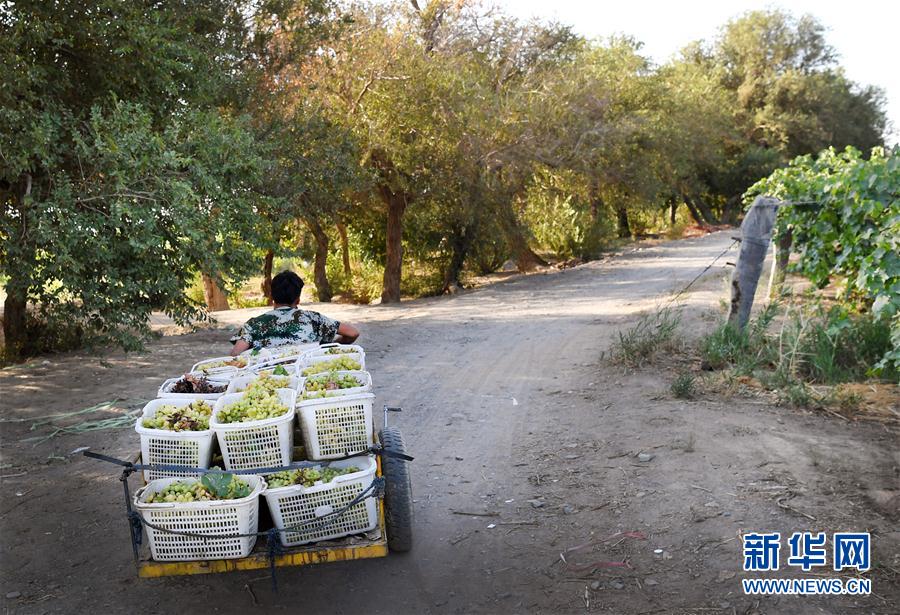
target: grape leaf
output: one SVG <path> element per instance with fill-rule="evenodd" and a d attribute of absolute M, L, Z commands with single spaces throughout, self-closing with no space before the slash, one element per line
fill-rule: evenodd
<path fill-rule="evenodd" d="M 219 499 L 223 499 L 228 496 L 229 488 L 234 475 L 228 473 L 205 474 L 200 481 L 209 491 Z"/>
<path fill-rule="evenodd" d="M 290 375 L 289 374 L 288 372 L 283 366 L 279 365 L 273 371 L 273 375 L 286 376 Z"/>

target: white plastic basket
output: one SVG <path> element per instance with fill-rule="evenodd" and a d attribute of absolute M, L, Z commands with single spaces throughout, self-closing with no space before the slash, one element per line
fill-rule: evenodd
<path fill-rule="evenodd" d="M 249 376 L 257 376 L 266 373 L 273 376 L 275 370 L 279 368 L 279 367 L 288 373 L 288 375 L 292 375 L 296 376 L 296 368 L 291 364 L 274 364 L 265 363 L 261 364 L 255 365 L 247 370 L 242 374 L 238 374 L 238 377 L 246 375 Z"/>
<path fill-rule="evenodd" d="M 216 419 L 220 410 L 236 402 L 243 397 L 244 393 L 226 394 L 217 401 L 214 407 L 210 425 L 216 435 L 226 469 L 231 470 L 243 470 L 270 467 L 278 467 L 290 465 L 293 446 L 293 423 L 295 412 L 296 389 L 276 389 L 281 402 L 290 409 L 283 415 L 265 420 L 230 423 L 221 423 Z"/>
<path fill-rule="evenodd" d="M 328 344 L 316 348 L 307 352 L 297 361 L 296 365 L 297 375 L 303 378 L 303 370 L 315 364 L 333 360 L 338 358 L 345 357 L 355 360 L 360 364 L 360 370 L 365 370 L 365 353 L 362 347 L 357 345 L 350 345 Z M 335 349 L 351 350 L 352 352 L 333 354 L 327 354 Z"/>
<path fill-rule="evenodd" d="M 326 460 L 365 450 L 373 444 L 373 430 L 372 411 L 374 395 L 370 393 L 358 393 L 360 394 L 307 400 L 297 403 L 297 409 L 308 459 L 313 460 Z"/>
<path fill-rule="evenodd" d="M 161 406 L 170 405 L 178 407 L 186 406 L 196 400 L 163 398 L 150 401 L 143 409 L 142 416 L 137 419 L 134 430 L 140 435 L 142 463 L 149 465 L 176 465 L 200 468 L 208 468 L 211 461 L 213 434 L 211 429 L 200 431 L 175 431 L 142 427 L 142 419 L 155 416 L 157 411 Z M 145 481 L 169 477 L 194 476 L 194 473 L 183 471 L 144 470 L 143 474 Z"/>
<path fill-rule="evenodd" d="M 172 478 L 155 480 L 137 491 L 134 498 L 134 507 L 148 523 L 173 531 L 207 535 L 232 536 L 227 538 L 204 538 L 174 534 L 146 526 L 152 558 L 157 561 L 176 561 L 230 559 L 249 556 L 256 542 L 257 536 L 233 536 L 239 534 L 254 534 L 258 531 L 259 509 L 259 496 L 267 486 L 262 476 L 242 475 L 241 479 L 246 481 L 252 489 L 250 495 L 241 499 L 191 502 L 157 503 L 152 504 L 145 502 L 150 494 L 158 492 L 174 482 L 191 482 L 199 479 L 182 479 Z"/>
<path fill-rule="evenodd" d="M 175 393 L 171 392 L 172 387 L 183 377 L 169 378 L 161 385 L 156 396 L 159 398 L 187 400 L 198 400 L 214 401 L 223 395 L 226 391 L 220 393 L 210 394 L 180 393 Z M 217 385 L 228 386 L 228 380 L 208 377 L 209 381 Z"/>
<path fill-rule="evenodd" d="M 371 392 L 372 388 L 372 380 L 369 372 L 358 370 L 348 370 L 346 371 L 339 371 L 322 373 L 313 375 L 299 379 L 300 383 L 300 390 L 301 394 L 306 392 L 306 385 L 309 380 L 322 376 L 323 377 L 330 374 L 338 376 L 343 375 L 349 375 L 355 378 L 360 386 L 343 389 L 336 389 L 328 391 L 328 398 Z"/>
<path fill-rule="evenodd" d="M 259 378 L 259 374 L 251 374 L 253 375 L 239 376 L 234 378 L 229 382 L 228 387 L 225 393 L 229 394 L 242 392 L 245 391 L 249 384 Z M 295 390 L 299 389 L 302 383 L 302 380 L 293 375 L 289 376 L 276 376 L 287 379 L 287 385 L 282 388 L 287 388 Z"/>
<path fill-rule="evenodd" d="M 218 377 L 216 379 L 229 378 L 235 375 L 254 364 L 250 357 L 242 355 L 238 357 L 215 357 L 202 360 L 193 365 L 190 371 L 204 374 L 210 377 Z M 241 359 L 245 365 L 229 365 L 214 367 L 207 367 L 205 366 L 225 361 L 236 361 Z"/>
<path fill-rule="evenodd" d="M 270 347 L 266 347 L 263 351 L 266 357 L 254 364 L 264 367 L 279 365 L 288 365 L 294 363 L 309 351 L 318 348 L 318 344 L 312 343 L 308 344 L 303 344 L 285 345 Z"/>
<path fill-rule="evenodd" d="M 267 489 L 264 493 L 275 527 L 279 529 L 297 526 L 323 517 L 346 506 L 363 491 L 371 485 L 375 477 L 377 464 L 371 455 L 333 462 L 331 466 L 339 468 L 356 467 L 361 471 L 336 477 L 329 483 L 317 483 L 310 487 L 298 485 Z M 377 505 L 375 497 L 367 497 L 340 515 L 326 519 L 319 523 L 310 523 L 297 531 L 279 532 L 283 546 L 292 546 L 372 531 L 377 525 Z"/>

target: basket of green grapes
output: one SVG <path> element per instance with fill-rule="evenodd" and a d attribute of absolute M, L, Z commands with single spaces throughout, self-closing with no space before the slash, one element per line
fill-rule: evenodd
<path fill-rule="evenodd" d="M 251 475 L 236 476 L 228 473 L 209 473 L 200 478 L 172 478 L 153 480 L 134 495 L 134 508 L 145 522 L 152 559 L 159 561 L 179 561 L 229 559 L 249 556 L 255 544 L 259 518 L 259 496 L 266 488 L 266 482 L 261 476 Z"/>
<path fill-rule="evenodd" d="M 378 524 L 376 499 L 366 498 L 353 505 L 336 518 L 327 517 L 343 509 L 371 485 L 375 477 L 377 464 L 371 454 L 319 466 L 280 472 L 265 476 L 268 486 L 263 494 L 270 510 L 275 527 L 279 529 L 292 528 L 297 529 L 280 532 L 281 541 L 286 547 L 367 532 L 375 528 Z"/>
<path fill-rule="evenodd" d="M 141 416 L 136 420 L 135 431 L 141 436 L 141 449 L 143 464 L 159 466 L 163 465 L 182 466 L 190 468 L 208 468 L 211 460 L 213 435 L 210 425 L 210 420 L 213 408 L 208 400 L 186 399 L 163 399 L 151 400 L 144 408 Z M 160 469 L 148 469 L 143 471 L 146 481 L 167 477 L 188 476 L 193 473 L 187 471 Z"/>
<path fill-rule="evenodd" d="M 243 392 L 252 386 L 258 386 L 263 387 L 272 392 L 280 388 L 298 389 L 303 381 L 294 375 L 288 375 L 287 370 L 282 370 L 284 375 L 266 371 L 258 374 L 252 374 L 244 376 L 240 376 L 231 379 L 225 392 L 227 394 Z"/>
<path fill-rule="evenodd" d="M 314 374 L 301 379 L 301 394 L 298 398 L 298 403 L 306 400 L 357 394 L 357 393 L 370 392 L 372 387 L 372 380 L 369 372 L 358 370 L 344 370 L 340 371 L 331 371 Z"/>
<path fill-rule="evenodd" d="M 352 345 L 328 344 L 305 352 L 296 362 L 298 375 L 302 376 L 321 371 L 350 370 L 365 370 L 365 351 L 360 345 Z"/>
<path fill-rule="evenodd" d="M 216 401 L 210 423 L 211 428 L 216 435 L 226 469 L 235 470 L 285 466 L 290 464 L 293 445 L 293 423 L 295 412 L 296 390 L 287 388 L 269 389 L 266 384 L 258 380 L 250 384 L 243 392 L 227 394 Z"/>

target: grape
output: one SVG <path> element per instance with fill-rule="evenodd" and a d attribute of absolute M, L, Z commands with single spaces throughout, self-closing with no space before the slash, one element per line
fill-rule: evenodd
<path fill-rule="evenodd" d="M 225 494 L 220 492 L 218 496 L 199 480 L 182 481 L 174 482 L 160 491 L 152 494 L 146 499 L 147 503 L 187 502 L 234 499 L 246 496 L 250 491 L 249 483 L 233 475 Z"/>
<path fill-rule="evenodd" d="M 198 367 L 199 371 L 206 372 L 213 369 L 221 367 L 232 367 L 243 368 L 247 366 L 247 360 L 242 357 L 236 357 L 231 359 L 210 362 L 202 364 Z"/>
<path fill-rule="evenodd" d="M 158 408 L 155 415 L 142 419 L 142 427 L 174 431 L 201 431 L 209 429 L 209 420 L 212 413 L 212 407 L 204 401 L 198 400 L 186 406 L 164 405 Z"/>
<path fill-rule="evenodd" d="M 320 444 L 323 448 L 332 447 L 346 448 L 349 444 L 361 444 L 366 441 L 367 435 L 364 422 L 360 411 L 351 407 L 330 410 L 328 414 L 316 417 L 316 433 Z"/>
<path fill-rule="evenodd" d="M 337 476 L 359 472 L 359 468 L 353 467 L 344 468 L 344 469 L 328 467 L 321 469 L 318 467 L 305 468 L 280 472 L 269 475 L 265 478 L 269 488 L 275 488 L 298 484 L 308 487 L 313 486 L 316 482 L 329 483 Z"/>
<path fill-rule="evenodd" d="M 362 386 L 356 376 L 345 374 L 341 374 L 329 373 L 324 375 L 311 377 L 305 381 L 305 390 L 309 392 L 318 391 L 329 391 L 341 389 L 347 389 Z"/>
<path fill-rule="evenodd" d="M 297 398 L 299 402 L 314 399 L 320 399 L 332 397 L 338 397 L 342 394 L 332 391 L 314 391 L 310 392 L 308 391 L 303 393 Z"/>
<path fill-rule="evenodd" d="M 304 351 L 302 347 L 290 346 L 285 346 L 287 347 L 282 347 L 280 352 L 273 350 L 276 354 L 274 354 L 274 358 L 277 359 L 285 358 L 299 355 Z"/>
<path fill-rule="evenodd" d="M 357 361 L 348 357 L 341 357 L 339 358 L 317 363 L 311 366 L 306 368 L 302 371 L 302 375 L 305 376 L 331 371 L 352 371 L 361 369 L 361 364 Z"/>
<path fill-rule="evenodd" d="M 290 381 L 290 377 L 275 376 L 270 373 L 262 372 L 259 377 L 248 384 L 244 390 L 247 391 L 263 391 L 270 394 L 274 393 L 276 389 L 289 387 Z"/>
<path fill-rule="evenodd" d="M 327 350 L 325 354 L 331 355 L 356 353 L 358 350 L 351 348 L 332 348 Z"/>
<path fill-rule="evenodd" d="M 280 416 L 288 412 L 289 408 L 283 404 L 278 396 L 261 389 L 252 390 L 248 389 L 241 399 L 219 411 L 217 416 L 220 423 L 230 423 L 263 420 Z"/>

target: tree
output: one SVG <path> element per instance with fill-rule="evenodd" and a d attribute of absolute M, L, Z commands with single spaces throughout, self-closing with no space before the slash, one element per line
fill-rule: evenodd
<path fill-rule="evenodd" d="M 283 45 L 308 46 L 330 2 L 245 1 L 176 3 L 149 5 L 102 0 L 88 4 L 66 0 L 49 3 L 25 0 L 0 7 L 5 34 L 0 43 L 0 64 L 10 79 L 1 94 L 0 131 L 4 155 L 0 161 L 0 201 L 4 210 L 2 226 L 2 273 L 7 277 L 4 325 L 6 352 L 12 359 L 32 351 L 55 349 L 50 330 L 62 331 L 75 344 L 90 336 L 132 347 L 139 341 L 151 310 L 162 309 L 180 321 L 204 315 L 183 293 L 197 271 L 217 285 L 225 279 L 239 280 L 251 273 L 250 255 L 260 236 L 254 209 L 264 203 L 255 189 L 262 163 L 248 122 L 240 113 L 269 61 L 274 34 L 287 17 L 305 36 L 281 37 Z"/>
<path fill-rule="evenodd" d="M 725 25 L 720 38 L 699 55 L 720 76 L 722 84 L 735 95 L 738 120 L 747 139 L 756 144 L 779 151 L 785 162 L 797 155 L 816 152 L 827 146 L 843 147 L 849 145 L 867 149 L 881 144 L 886 123 L 883 93 L 875 87 L 861 87 L 848 80 L 837 66 L 835 50 L 826 42 L 822 24 L 809 14 L 796 18 L 780 10 L 749 12 Z"/>

